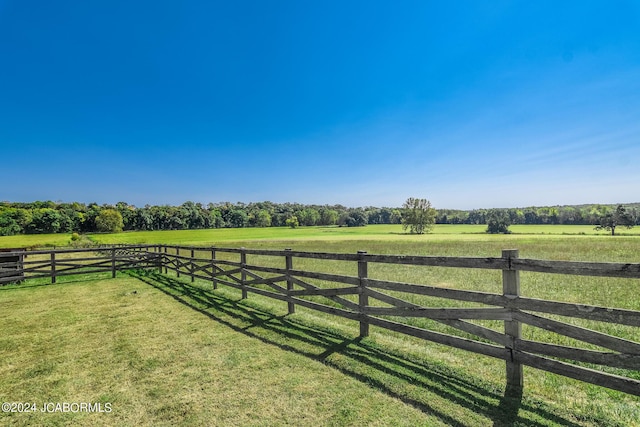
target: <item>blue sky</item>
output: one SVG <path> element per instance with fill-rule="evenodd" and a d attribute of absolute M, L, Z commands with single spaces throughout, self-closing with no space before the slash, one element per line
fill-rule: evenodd
<path fill-rule="evenodd" d="M 0 0 L 0 116 L 1 200 L 22 201 L 41 200 L 144 204 L 179 204 L 183 202 L 264 201 L 326 204 L 400 206 L 407 197 L 428 198 L 436 208 L 479 208 L 588 203 L 640 202 L 640 3 L 633 1 L 316 1 L 54 1 Z"/>

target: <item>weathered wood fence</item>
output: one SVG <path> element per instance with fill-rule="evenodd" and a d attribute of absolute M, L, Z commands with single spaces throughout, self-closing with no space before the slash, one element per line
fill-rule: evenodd
<path fill-rule="evenodd" d="M 70 260 L 71 251 L 43 251 L 29 252 L 19 273 L 26 278 L 50 276 L 53 283 L 57 276 L 95 271 L 112 271 L 131 268 L 155 268 L 166 274 L 170 269 L 178 276 L 210 281 L 214 289 L 221 285 L 239 289 L 245 299 L 249 292 L 286 302 L 290 314 L 299 306 L 358 321 L 360 336 L 367 336 L 371 325 L 506 361 L 506 394 L 517 395 L 522 393 L 524 365 L 631 394 L 640 395 L 640 311 L 531 298 L 520 294 L 520 271 L 556 274 L 627 278 L 630 286 L 637 287 L 640 299 L 640 264 L 555 261 L 519 258 L 517 250 L 504 250 L 501 257 L 487 258 L 376 255 L 363 252 L 348 254 L 232 248 L 144 245 L 101 248 L 96 256 Z M 502 271 L 502 293 L 491 293 L 377 279 L 369 276 L 369 266 L 376 264 L 399 264 L 403 265 L 498 270 Z M 569 338 L 584 346 L 562 345 L 525 339 L 522 333 L 523 324 Z M 621 337 L 579 325 L 584 320 L 606 324 L 623 325 L 632 331 Z M 411 324 L 411 318 L 426 318 L 453 328 L 459 333 L 444 333 Z M 419 300 L 428 296 L 457 302 L 461 307 L 426 307 Z M 293 268 L 295 260 L 319 260 L 325 271 Z M 330 265 L 334 261 L 345 263 L 354 275 L 336 274 Z M 499 321 L 503 326 L 498 329 L 485 325 L 483 321 Z M 558 320 L 559 316 L 578 320 L 573 322 Z"/>
<path fill-rule="evenodd" d="M 114 277 L 117 271 L 138 268 L 156 267 L 161 260 L 158 255 L 153 255 L 149 246 L 119 245 L 111 245 L 88 248 L 70 249 L 36 250 L 14 250 L 10 252 L 0 252 L 0 285 L 27 279 L 44 278 L 50 278 L 51 283 L 56 283 L 56 278 L 63 276 L 108 272 Z"/>

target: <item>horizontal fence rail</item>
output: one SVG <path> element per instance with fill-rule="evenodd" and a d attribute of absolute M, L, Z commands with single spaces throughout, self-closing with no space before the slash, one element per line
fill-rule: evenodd
<path fill-rule="evenodd" d="M 640 264 L 555 261 L 519 258 L 518 250 L 504 250 L 501 257 L 487 258 L 415 256 L 332 253 L 165 245 L 120 245 L 81 249 L 46 251 L 19 251 L 0 253 L 0 283 L 39 277 L 50 277 L 53 284 L 58 276 L 110 271 L 115 278 L 116 271 L 135 268 L 153 268 L 165 273 L 172 271 L 177 275 L 211 282 L 214 289 L 221 285 L 239 289 L 245 299 L 249 292 L 286 302 L 289 313 L 294 313 L 297 305 L 359 322 L 361 336 L 368 336 L 370 325 L 506 361 L 506 394 L 522 394 L 524 365 L 631 394 L 640 396 L 640 328 L 640 311 L 532 298 L 520 294 L 520 271 L 544 273 L 635 279 L 640 278 Z M 369 274 L 369 266 L 377 264 L 494 270 L 502 273 L 502 293 L 491 293 L 373 278 Z M 571 339 L 577 345 L 563 345 L 522 338 L 522 325 Z M 632 334 L 621 337 L 580 325 L 581 321 L 590 325 L 594 322 L 634 328 Z M 463 305 L 459 307 L 426 307 L 420 298 L 438 298 Z M 455 332 L 443 332 L 412 323 L 411 319 L 425 319 L 445 325 Z M 325 271 L 312 271 L 294 266 L 305 260 L 319 260 Z M 332 269 L 331 262 L 347 263 L 352 274 L 342 274 Z M 487 326 L 487 322 L 502 324 L 501 328 Z M 639 286 L 637 281 L 630 281 L 629 286 Z M 563 318 L 578 319 L 570 323 Z"/>
<path fill-rule="evenodd" d="M 34 250 L 17 250 L 10 252 L 0 252 L 0 285 L 27 279 L 44 278 L 50 278 L 51 283 L 56 283 L 56 278 L 63 276 L 108 272 L 114 277 L 117 271 L 131 269 L 157 267 L 161 260 L 158 253 L 152 251 L 150 246 L 136 246 L 110 245 L 76 249 Z M 16 257 L 18 261 L 14 261 Z"/>

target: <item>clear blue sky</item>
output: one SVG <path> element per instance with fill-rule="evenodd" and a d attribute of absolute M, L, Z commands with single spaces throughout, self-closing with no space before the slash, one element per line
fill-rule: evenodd
<path fill-rule="evenodd" d="M 428 198 L 436 208 L 478 208 L 587 203 L 640 202 L 640 2 L 636 1 L 257 1 L 58 1 L 0 0 L 0 200 L 21 201 L 41 200 L 144 204 L 179 204 L 183 202 L 264 201 L 326 204 L 400 206 L 408 196 Z"/>

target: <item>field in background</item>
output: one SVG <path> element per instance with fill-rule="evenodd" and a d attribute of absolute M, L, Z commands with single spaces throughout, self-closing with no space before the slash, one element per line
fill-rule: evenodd
<path fill-rule="evenodd" d="M 411 242 L 472 241 L 497 242 L 511 243 L 527 236 L 561 236 L 569 238 L 610 237 L 607 231 L 595 231 L 593 226 L 587 225 L 514 225 L 510 227 L 511 235 L 492 235 L 485 233 L 486 225 L 455 225 L 443 224 L 435 226 L 433 232 L 425 235 L 413 235 L 405 233 L 400 225 L 369 225 L 365 227 L 301 227 L 294 229 L 283 227 L 255 228 L 235 228 L 192 230 L 152 231 L 137 231 L 109 234 L 88 234 L 88 238 L 96 243 L 113 244 L 154 244 L 214 245 L 224 246 L 225 242 L 297 241 L 348 241 L 359 240 L 401 243 Z M 0 236 L 0 248 L 68 246 L 71 242 L 71 234 L 56 234 L 42 235 Z M 632 229 L 620 228 L 614 238 L 621 239 L 628 237 L 640 236 L 640 226 Z"/>

